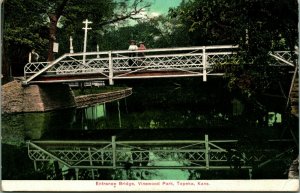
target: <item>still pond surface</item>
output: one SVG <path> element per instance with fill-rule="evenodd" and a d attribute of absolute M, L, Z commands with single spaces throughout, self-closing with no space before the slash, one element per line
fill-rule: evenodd
<path fill-rule="evenodd" d="M 35 179 L 56 179 L 53 164 L 49 164 L 46 169 L 39 171 L 34 171 L 33 162 L 28 158 L 26 144 L 26 140 L 69 140 L 76 139 L 81 141 L 90 140 L 110 140 L 112 135 L 121 140 L 204 140 L 204 135 L 208 135 L 210 139 L 219 140 L 235 139 L 240 141 L 241 148 L 253 151 L 257 148 L 261 148 L 271 139 L 292 138 L 283 134 L 285 119 L 279 105 L 283 102 L 276 99 L 262 99 L 260 105 L 254 104 L 228 91 L 224 83 L 218 79 L 212 80 L 208 83 L 202 83 L 199 79 L 181 80 L 168 80 L 161 84 L 160 80 L 152 80 L 136 82 L 130 80 L 124 84 L 133 88 L 133 94 L 126 98 L 108 103 L 95 105 L 87 108 L 62 110 L 43 113 L 27 113 L 8 115 L 2 114 L 2 173 L 3 179 L 16 179 L 20 180 Z M 180 179 L 184 180 L 193 179 L 249 179 L 249 172 L 236 169 L 224 171 L 205 171 L 177 169 L 161 169 L 157 170 L 137 169 L 120 169 L 115 171 L 107 170 L 98 171 L 93 174 L 95 179 L 159 179 L 163 180 L 172 179 Z M 288 161 L 274 161 L 262 168 L 252 171 L 251 177 L 256 179 L 279 178 L 287 178 Z M 162 161 L 158 160 L 151 164 L 159 166 L 167 165 L 178 166 L 182 164 L 174 160 Z M 79 179 L 91 179 L 90 171 L 81 171 Z M 68 179 L 75 179 L 71 172 L 60 178 Z M 292 151 L 289 155 L 290 160 L 296 157 Z M 64 169 L 62 165 L 60 169 Z"/>

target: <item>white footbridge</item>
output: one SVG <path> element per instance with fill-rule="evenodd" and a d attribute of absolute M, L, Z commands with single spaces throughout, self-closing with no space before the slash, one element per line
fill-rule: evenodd
<path fill-rule="evenodd" d="M 97 52 L 75 53 L 69 53 L 65 54 L 51 62 L 34 62 L 26 64 L 24 68 L 24 79 L 23 84 L 34 84 L 60 82 L 73 82 L 103 80 L 108 80 L 110 85 L 114 85 L 114 80 L 125 79 L 156 78 L 181 77 L 202 77 L 203 81 L 207 81 L 207 76 L 220 76 L 224 74 L 224 66 L 235 65 L 239 65 L 238 46 L 225 45 L 219 46 L 182 47 L 172 48 L 149 49 L 141 51 L 130 51 L 126 50 Z M 269 55 L 273 57 L 269 65 L 278 66 L 294 66 L 291 52 L 287 51 L 269 52 Z"/>

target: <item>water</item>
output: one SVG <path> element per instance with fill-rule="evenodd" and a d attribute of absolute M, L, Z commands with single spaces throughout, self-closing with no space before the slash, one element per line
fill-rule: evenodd
<path fill-rule="evenodd" d="M 160 85 L 157 80 L 145 81 L 137 82 L 130 81 L 122 83 L 133 87 L 133 94 L 127 98 L 116 101 L 82 109 L 72 109 L 41 113 L 28 113 L 9 115 L 2 115 L 2 123 L 3 179 L 53 179 L 53 164 L 44 164 L 44 169 L 38 172 L 34 171 L 33 162 L 27 157 L 26 140 L 65 140 L 69 139 L 86 140 L 110 140 L 112 135 L 117 136 L 117 140 L 173 140 L 184 139 L 203 140 L 205 134 L 209 135 L 209 139 L 235 139 L 243 141 L 241 146 L 249 151 L 264 145 L 267 139 L 279 139 L 282 135 L 285 118 L 278 105 L 273 109 L 267 106 L 265 110 L 261 110 L 242 98 L 229 92 L 221 81 L 215 79 L 209 83 L 204 83 L 187 80 L 169 80 Z M 136 169 L 124 170 L 120 169 L 115 171 L 109 170 L 97 170 L 93 171 L 94 178 L 99 179 L 227 179 L 249 179 L 248 171 L 233 170 L 227 171 L 210 171 L 163 169 L 158 170 Z M 287 168 L 289 163 L 275 162 L 277 169 L 270 174 L 270 165 L 253 172 L 253 178 L 286 178 L 284 172 Z M 171 160 L 159 160 L 153 153 L 152 158 L 152 166 L 162 166 L 167 165 L 175 166 L 186 165 L 186 163 Z M 91 179 L 91 172 L 81 170 L 79 174 L 80 179 Z M 69 171 L 69 177 L 64 177 L 70 180 L 74 178 Z"/>

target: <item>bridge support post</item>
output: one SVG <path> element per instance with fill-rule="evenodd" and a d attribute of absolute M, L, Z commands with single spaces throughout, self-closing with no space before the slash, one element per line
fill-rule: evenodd
<path fill-rule="evenodd" d="M 112 54 L 110 50 L 108 54 L 109 56 L 109 85 L 114 85 L 113 78 L 113 69 Z"/>
<path fill-rule="evenodd" d="M 90 162 L 90 165 L 93 166 L 92 157 L 91 150 L 89 146 L 88 150 Z M 94 169 L 91 169 L 92 177 L 93 180 L 95 180 Z"/>
<path fill-rule="evenodd" d="M 209 167 L 209 146 L 208 135 L 205 135 L 205 154 L 206 168 L 208 171 Z"/>
<path fill-rule="evenodd" d="M 207 74 L 206 67 L 207 59 L 205 47 L 204 45 L 203 50 L 203 54 L 202 58 L 203 62 L 202 60 L 203 66 L 203 81 L 206 82 L 207 80 Z"/>
<path fill-rule="evenodd" d="M 249 179 L 252 179 L 252 169 L 251 168 L 247 171 L 249 171 Z"/>
<path fill-rule="evenodd" d="M 38 171 L 37 166 L 37 164 L 35 160 L 34 161 L 34 167 L 35 171 Z"/>
<path fill-rule="evenodd" d="M 79 180 L 79 168 L 75 168 L 76 181 L 77 180 Z"/>
<path fill-rule="evenodd" d="M 120 104 L 119 100 L 117 101 L 118 107 L 118 111 L 119 125 L 120 130 L 122 127 L 121 117 Z"/>
<path fill-rule="evenodd" d="M 112 159 L 113 162 L 113 169 L 116 169 L 116 144 L 115 139 L 116 141 L 116 136 L 112 136 L 112 154 L 113 158 L 112 156 L 113 160 Z"/>

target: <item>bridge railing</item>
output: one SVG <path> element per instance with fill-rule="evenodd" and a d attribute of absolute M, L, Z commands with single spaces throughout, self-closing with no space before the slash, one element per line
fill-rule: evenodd
<path fill-rule="evenodd" d="M 84 73 L 93 72 L 93 70 L 104 68 L 108 68 L 107 66 L 109 58 L 108 53 L 110 52 L 90 52 L 88 53 L 67 53 L 62 56 L 51 62 L 35 62 L 26 64 L 24 68 L 24 74 L 26 81 L 29 81 L 42 74 L 42 73 L 46 73 L 51 76 L 51 75 L 72 74 Z M 87 59 L 83 62 L 83 55 L 87 55 Z M 99 64 L 96 67 L 95 64 Z"/>
<path fill-rule="evenodd" d="M 116 51 L 96 52 L 80 53 L 66 54 L 62 56 L 54 61 L 49 63 L 45 62 L 38 62 L 25 64 L 24 73 L 26 81 L 24 83 L 26 84 L 31 81 L 36 77 L 40 75 L 55 76 L 72 75 L 81 74 L 98 73 L 110 80 L 126 78 L 126 75 L 142 71 L 148 71 L 159 70 L 163 71 L 170 70 L 185 71 L 193 75 L 202 75 L 206 81 L 207 69 L 216 62 L 225 63 L 229 61 L 235 53 L 236 46 L 226 45 L 224 46 L 211 46 L 191 47 L 169 48 L 150 49 L 139 51 L 134 51 L 122 50 Z"/>
<path fill-rule="evenodd" d="M 145 78 L 145 74 L 141 77 L 139 76 L 138 72 L 169 71 L 182 72 L 181 75 L 175 75 L 178 76 L 203 76 L 203 80 L 206 81 L 208 75 L 223 75 L 216 72 L 214 68 L 215 66 L 225 64 L 239 64 L 239 59 L 237 56 L 237 50 L 238 46 L 226 45 L 221 46 L 210 46 L 190 47 L 168 48 L 151 49 L 136 51 L 121 50 L 115 51 L 94 52 L 80 53 L 68 53 L 51 62 L 39 62 L 29 63 L 25 65 L 24 70 L 25 79 L 24 83 L 27 84 L 39 75 L 48 76 L 60 76 L 99 74 L 103 80 L 109 80 L 112 85 L 114 79 L 123 79 L 135 77 L 135 78 Z M 283 64 L 293 66 L 291 52 L 281 51 L 270 53 L 270 55 L 281 65 Z M 169 75 L 162 75 L 165 77 Z"/>
<path fill-rule="evenodd" d="M 294 67 L 297 62 L 297 58 L 292 58 L 294 57 L 299 53 L 295 51 L 296 52 L 291 53 L 290 51 L 276 51 L 274 52 L 270 52 L 269 55 L 272 56 L 275 61 L 276 62 L 271 63 L 272 66 L 282 66 L 287 65 L 285 66 L 290 66 Z"/>

